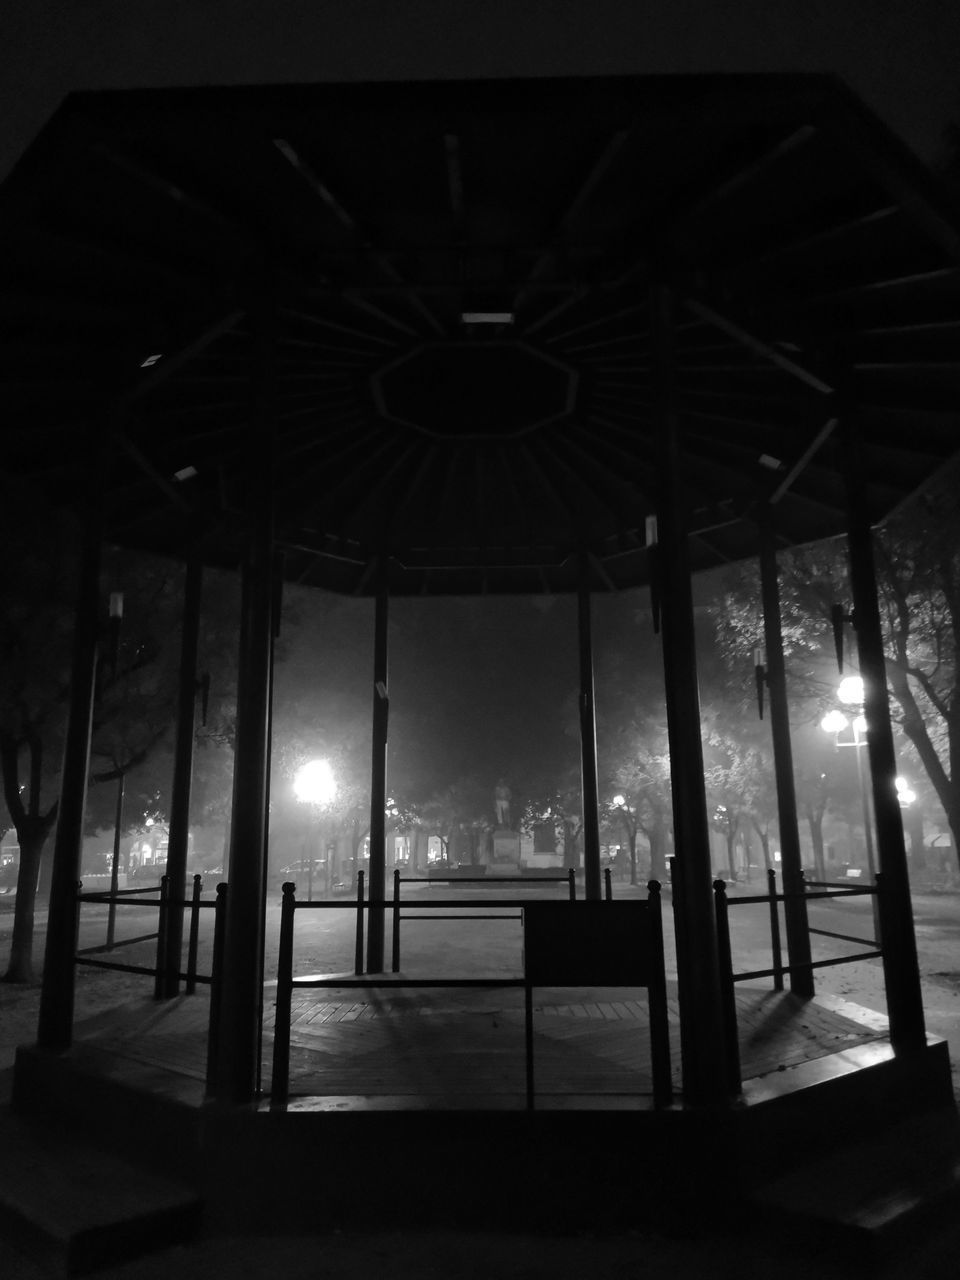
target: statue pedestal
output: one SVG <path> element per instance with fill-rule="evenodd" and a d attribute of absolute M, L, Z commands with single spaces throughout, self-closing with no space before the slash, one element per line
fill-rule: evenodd
<path fill-rule="evenodd" d="M 504 863 L 519 864 L 520 854 L 520 837 L 519 833 L 506 828 L 496 828 L 493 834 L 493 862 L 497 864 Z"/>

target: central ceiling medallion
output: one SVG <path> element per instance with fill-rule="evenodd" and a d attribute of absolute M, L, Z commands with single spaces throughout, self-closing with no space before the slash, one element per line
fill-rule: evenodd
<path fill-rule="evenodd" d="M 371 377 L 371 390 L 380 414 L 435 437 L 454 438 L 485 437 L 501 438 L 521 435 L 565 416 L 573 410 L 578 376 L 572 368 L 518 340 L 427 342 L 381 368 Z"/>

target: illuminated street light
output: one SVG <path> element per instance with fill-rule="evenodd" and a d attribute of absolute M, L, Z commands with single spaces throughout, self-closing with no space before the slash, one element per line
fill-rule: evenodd
<path fill-rule="evenodd" d="M 315 759 L 304 764 L 296 772 L 293 783 L 294 793 L 298 801 L 319 806 L 329 805 L 336 797 L 338 787 L 328 760 Z"/>
<path fill-rule="evenodd" d="M 864 683 L 860 676 L 851 675 L 843 679 L 837 689 L 838 699 L 847 706 L 860 708 L 859 713 L 850 721 L 844 713 L 838 709 L 831 710 L 821 721 L 821 729 L 834 735 L 836 747 L 853 747 L 856 754 L 857 772 L 861 801 L 869 878 L 871 882 L 876 882 L 876 870 L 870 806 L 860 749 L 866 745 L 867 722 L 862 710 L 864 698 Z M 849 726 L 852 731 L 852 741 L 842 742 L 839 735 Z M 878 903 L 874 897 L 873 906 L 875 923 L 879 934 Z"/>
<path fill-rule="evenodd" d="M 316 811 L 332 803 L 337 794 L 337 784 L 328 760 L 314 759 L 303 764 L 297 771 L 294 777 L 293 786 L 294 795 L 298 801 L 313 808 L 318 824 L 320 816 Z M 313 900 L 314 857 L 307 858 L 309 836 L 304 836 L 302 865 L 306 861 L 308 874 L 307 901 Z M 327 864 L 327 879 L 329 888 L 329 864 Z"/>
<path fill-rule="evenodd" d="M 837 695 L 840 701 L 846 705 L 853 705 L 862 706 L 864 702 L 864 683 L 861 677 L 857 675 L 851 675 L 843 679 L 837 689 Z"/>
<path fill-rule="evenodd" d="M 625 796 L 617 794 L 612 799 L 612 805 L 617 808 L 625 808 Z"/>
<path fill-rule="evenodd" d="M 840 710 L 832 710 L 824 716 L 821 722 L 821 728 L 826 732 L 835 734 L 839 734 L 848 726 L 849 722 L 846 716 Z"/>
<path fill-rule="evenodd" d="M 901 808 L 908 808 L 916 799 L 916 793 L 910 787 L 906 779 L 898 776 L 895 780 L 898 800 Z"/>

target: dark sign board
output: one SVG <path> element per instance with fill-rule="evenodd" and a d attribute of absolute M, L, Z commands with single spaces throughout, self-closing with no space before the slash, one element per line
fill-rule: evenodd
<path fill-rule="evenodd" d="M 540 901 L 524 906 L 525 980 L 532 986 L 648 986 L 651 977 L 652 925 L 648 903 L 641 901 L 607 902 L 578 902 Z"/>

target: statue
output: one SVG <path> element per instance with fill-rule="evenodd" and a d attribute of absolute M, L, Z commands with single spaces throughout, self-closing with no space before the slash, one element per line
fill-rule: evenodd
<path fill-rule="evenodd" d="M 499 826 L 510 828 L 510 803 L 512 794 L 504 779 L 500 778 L 496 786 L 494 794 L 496 818 Z"/>

